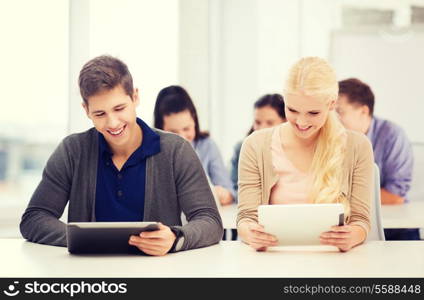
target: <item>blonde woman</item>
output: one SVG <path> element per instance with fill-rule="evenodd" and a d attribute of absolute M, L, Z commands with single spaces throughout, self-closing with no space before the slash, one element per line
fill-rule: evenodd
<path fill-rule="evenodd" d="M 333 227 L 320 235 L 321 244 L 337 246 L 341 251 L 346 251 L 364 242 L 370 229 L 369 213 L 372 194 L 373 170 L 373 154 L 371 144 L 364 135 L 344 129 L 335 112 L 335 106 L 338 95 L 338 84 L 334 70 L 325 60 L 317 57 L 307 57 L 301 59 L 290 69 L 284 92 L 287 122 L 275 127 L 255 132 L 246 139 L 242 146 L 239 167 L 239 211 L 237 219 L 238 232 L 242 240 L 258 251 L 263 251 L 270 246 L 275 246 L 278 242 L 275 237 L 265 232 L 264 227 L 258 224 L 257 211 L 258 205 L 269 204 L 334 203 L 343 203 L 345 210 L 345 225 Z"/>

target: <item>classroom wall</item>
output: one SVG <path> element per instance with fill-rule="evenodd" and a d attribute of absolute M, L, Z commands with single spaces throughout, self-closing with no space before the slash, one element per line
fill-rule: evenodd
<path fill-rule="evenodd" d="M 26 0 L 17 0 L 15 1 L 0 1 L 0 35 L 1 39 L 0 56 L 0 64 L 1 68 L 0 77 L 1 94 L 0 101 L 0 139 L 4 138 L 18 140 L 22 138 L 41 143 L 55 141 L 56 137 L 66 132 L 66 123 L 67 107 L 62 100 L 66 100 L 68 92 L 68 42 L 66 34 L 68 30 L 68 15 L 67 2 L 51 0 L 30 1 Z M 55 12 L 52 14 L 33 14 L 40 8 L 44 9 L 49 8 Z M 46 114 L 47 109 L 55 114 Z"/>
<path fill-rule="evenodd" d="M 122 58 L 129 65 L 136 86 L 140 89 L 141 101 L 138 114 L 151 125 L 155 98 L 160 89 L 171 84 L 181 84 L 187 88 L 195 101 L 203 129 L 208 129 L 222 151 L 225 162 L 229 162 L 235 144 L 245 136 L 252 123 L 252 106 L 255 100 L 264 93 L 281 92 L 288 67 L 301 56 L 316 55 L 328 58 L 335 66 L 340 78 L 358 76 L 371 84 L 377 96 L 376 114 L 394 120 L 405 129 L 413 142 L 416 159 L 411 200 L 424 200 L 424 192 L 420 183 L 424 170 L 423 137 L 420 114 L 423 108 L 421 85 L 423 62 L 421 51 L 424 47 L 423 30 L 418 28 L 403 42 L 386 41 L 378 43 L 373 32 L 358 36 L 344 32 L 334 40 L 333 30 L 340 26 L 340 6 L 343 1 L 323 0 L 160 0 L 62 0 L 17 0 L 0 3 L 0 31 L 3 41 L 0 60 L 3 70 L 0 76 L 3 87 L 2 107 L 7 109 L 0 110 L 1 136 L 9 145 L 6 150 L 10 153 L 6 174 L 8 184 L 1 184 L 1 218 L 14 216 L 13 228 L 41 176 L 41 167 L 23 170 L 24 155 L 33 158 L 39 155 L 38 163 L 46 159 L 62 137 L 69 133 L 82 131 L 92 126 L 84 114 L 77 84 L 78 74 L 83 64 L 94 56 L 107 53 Z"/>
<path fill-rule="evenodd" d="M 212 52 L 209 32 L 210 30 L 210 5 L 209 1 L 200 0 L 184 0 L 179 2 L 179 10 L 178 53 L 178 80 L 173 84 L 180 84 L 188 90 L 196 106 L 201 128 L 202 130 L 210 128 L 210 108 L 211 100 L 210 96 L 211 88 L 210 83 L 211 75 L 211 58 Z"/>
<path fill-rule="evenodd" d="M 209 92 L 209 121 L 206 125 L 222 152 L 225 162 L 229 161 L 235 144 L 245 136 L 252 123 L 253 104 L 262 93 L 277 92 L 281 91 L 285 71 L 298 55 L 299 48 L 298 41 L 298 25 L 297 12 L 299 7 L 297 1 L 285 1 L 271 0 L 267 1 L 249 0 L 218 0 L 209 2 Z M 191 84 L 195 85 L 196 81 L 185 83 L 190 90 Z M 188 68 L 184 64 L 181 69 Z"/>
<path fill-rule="evenodd" d="M 371 28 L 367 30 L 338 31 L 332 35 L 331 52 L 331 60 L 340 78 L 357 77 L 370 85 L 375 95 L 375 115 L 389 119 L 401 126 L 406 132 L 411 141 L 417 143 L 424 143 L 424 133 L 421 125 L 422 113 L 424 109 L 424 93 L 422 89 L 422 82 L 424 66 L 424 60 L 422 56 L 424 45 L 424 28 L 417 27 L 406 31 L 395 31 L 390 28 Z"/>
<path fill-rule="evenodd" d="M 92 127 L 81 105 L 82 100 L 79 93 L 77 79 L 83 64 L 93 57 L 102 54 L 109 54 L 120 57 L 127 63 L 134 78 L 134 84 L 140 89 L 141 102 L 137 113 L 148 123 L 152 122 L 153 107 L 157 92 L 165 85 L 173 84 L 178 81 L 179 9 L 179 0 L 158 0 L 154 1 L 142 0 L 36 0 L 18 0 L 14 1 L 0 1 L 0 34 L 2 42 L 0 59 L 2 91 L 0 115 L 0 186 L 0 237 L 20 237 L 18 226 L 21 216 L 41 178 L 43 166 L 59 142 L 68 134 L 85 130 Z"/>
<path fill-rule="evenodd" d="M 252 123 L 253 103 L 264 93 L 281 93 L 288 68 L 302 55 L 315 55 L 327 57 L 332 28 L 339 22 L 336 15 L 338 4 L 330 0 L 290 0 L 286 1 L 272 0 L 263 1 L 257 0 L 197 0 L 197 5 L 202 7 L 200 15 L 205 16 L 205 8 L 208 7 L 208 17 L 194 26 L 182 27 L 181 35 L 185 36 L 185 40 L 190 45 L 203 42 L 209 46 L 204 48 L 203 67 L 198 66 L 198 52 L 193 60 L 180 60 L 180 80 L 192 93 L 201 117 L 201 126 L 210 130 L 212 136 L 222 151 L 224 161 L 228 163 L 232 155 L 234 145 L 245 136 Z M 189 11 L 191 1 L 184 0 L 180 3 L 186 3 L 185 8 Z M 208 40 L 200 38 L 201 34 L 210 36 Z M 192 24 L 199 19 L 191 15 Z M 186 12 L 184 19 L 191 16 Z M 199 87 L 205 87 L 202 93 Z"/>
<path fill-rule="evenodd" d="M 179 50 L 179 1 L 173 0 L 158 0 L 154 1 L 144 0 L 135 1 L 131 0 L 72 0 L 71 3 L 73 15 L 71 42 L 74 46 L 70 55 L 70 65 L 74 68 L 71 77 L 70 121 L 69 132 L 76 132 L 84 130 L 92 126 L 90 122 L 85 116 L 81 106 L 81 98 L 78 91 L 77 78 L 83 64 L 93 57 L 104 54 L 108 54 L 119 57 L 128 65 L 133 76 L 135 86 L 139 88 L 140 100 L 140 105 L 137 112 L 148 124 L 152 124 L 154 103 L 159 90 L 165 86 L 178 82 Z M 84 22 L 86 26 L 81 26 L 79 22 Z M 78 42 L 82 39 L 83 43 Z"/>
<path fill-rule="evenodd" d="M 329 60 L 335 66 L 339 79 L 356 76 L 370 83 L 376 94 L 376 113 L 382 117 L 394 120 L 405 129 L 413 142 L 422 142 L 424 135 L 420 129 L 418 116 L 423 109 L 422 93 L 420 89 L 420 72 L 423 68 L 420 52 L 423 47 L 422 34 L 418 30 L 406 40 L 385 40 L 381 42 L 360 30 L 355 34 L 340 31 L 341 23 L 341 6 L 344 1 L 320 0 L 284 1 L 272 0 L 265 1 L 255 0 L 219 0 L 213 1 L 201 0 L 196 3 L 203 3 L 201 16 L 205 16 L 205 10 L 208 5 L 209 14 L 199 26 L 191 26 L 181 27 L 181 34 L 193 44 L 197 41 L 203 42 L 209 46 L 204 49 L 203 68 L 199 66 L 199 59 L 187 60 L 180 64 L 180 80 L 193 94 L 201 119 L 202 127 L 210 130 L 213 137 L 219 145 L 226 163 L 231 159 L 233 145 L 244 137 L 252 121 L 252 106 L 255 100 L 264 93 L 281 92 L 288 67 L 302 56 L 320 56 Z M 379 29 L 375 27 L 373 35 L 381 36 Z M 398 101 L 405 98 L 405 105 L 400 106 Z M 208 41 L 203 37 L 208 31 L 209 35 Z M 204 87 L 203 91 L 199 92 L 199 87 Z M 410 107 L 418 108 L 411 111 Z M 197 52 L 196 57 L 201 55 Z"/>

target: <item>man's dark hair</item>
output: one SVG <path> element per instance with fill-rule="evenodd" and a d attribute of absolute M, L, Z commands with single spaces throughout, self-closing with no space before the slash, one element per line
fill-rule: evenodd
<path fill-rule="evenodd" d="M 369 115 L 372 116 L 374 109 L 374 95 L 370 87 L 365 83 L 355 78 L 350 78 L 340 81 L 339 82 L 339 95 L 345 95 L 349 103 L 352 104 L 366 105 L 369 109 Z"/>
<path fill-rule="evenodd" d="M 80 72 L 79 79 L 79 86 L 81 95 L 85 103 L 88 104 L 88 98 L 100 92 L 110 90 L 120 85 L 122 86 L 126 94 L 132 97 L 134 91 L 133 84 L 133 80 L 126 64 L 120 60 L 111 56 L 103 55 L 104 56 L 99 56 L 89 61 L 85 64 Z"/>
<path fill-rule="evenodd" d="M 164 117 L 174 113 L 184 112 L 182 111 L 188 110 L 195 123 L 195 140 L 203 139 L 209 136 L 209 132 L 201 132 L 196 109 L 192 100 L 187 91 L 183 87 L 176 85 L 163 88 L 159 93 L 156 100 L 154 111 L 154 127 L 163 130 L 164 126 Z"/>

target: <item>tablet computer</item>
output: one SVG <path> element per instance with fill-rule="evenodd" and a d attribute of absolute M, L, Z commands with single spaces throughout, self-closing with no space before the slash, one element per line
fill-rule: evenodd
<path fill-rule="evenodd" d="M 73 222 L 67 224 L 66 230 L 67 234 L 67 243 L 68 251 L 73 254 L 89 254 L 128 253 L 136 254 L 142 253 L 137 247 L 127 244 L 131 235 L 138 235 L 144 231 L 154 231 L 159 229 L 157 222 Z"/>
<path fill-rule="evenodd" d="M 278 204 L 276 205 L 260 205 L 258 208 L 258 216 L 259 224 L 263 225 L 266 232 L 277 237 L 279 246 L 315 245 L 319 245 L 320 241 L 319 237 L 323 232 L 330 231 L 332 226 L 344 224 L 344 209 L 342 204 Z"/>

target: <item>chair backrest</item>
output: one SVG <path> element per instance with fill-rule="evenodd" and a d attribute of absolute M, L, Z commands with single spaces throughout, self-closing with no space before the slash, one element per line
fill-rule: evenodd
<path fill-rule="evenodd" d="M 370 210 L 371 229 L 367 237 L 367 241 L 385 241 L 384 230 L 382 224 L 381 210 L 380 187 L 380 181 L 379 170 L 378 166 L 374 163 L 374 184 L 373 197 Z"/>

